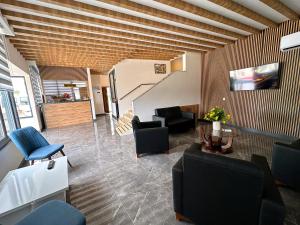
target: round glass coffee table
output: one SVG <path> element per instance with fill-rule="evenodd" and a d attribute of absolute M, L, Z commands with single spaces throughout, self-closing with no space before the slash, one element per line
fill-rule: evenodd
<path fill-rule="evenodd" d="M 210 152 L 225 154 L 228 154 L 233 152 L 232 147 L 233 139 L 234 135 L 232 130 L 230 129 L 223 129 L 219 131 L 213 130 L 211 128 L 205 129 L 202 128 L 204 127 L 200 127 L 200 140 L 203 146 L 202 150 Z"/>

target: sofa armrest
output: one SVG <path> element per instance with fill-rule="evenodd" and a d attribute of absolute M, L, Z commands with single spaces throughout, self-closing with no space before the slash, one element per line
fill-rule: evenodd
<path fill-rule="evenodd" d="M 191 119 L 195 119 L 196 118 L 195 113 L 191 112 L 186 112 L 182 111 L 182 117 Z"/>
<path fill-rule="evenodd" d="M 272 173 L 276 180 L 278 180 L 283 183 L 295 189 L 296 190 L 300 191 L 300 177 L 299 179 L 300 169 L 299 165 L 300 159 L 300 149 L 296 146 L 288 144 L 280 143 L 276 143 L 273 145 L 272 160 Z"/>
<path fill-rule="evenodd" d="M 182 203 L 183 199 L 183 157 L 181 157 L 173 167 L 172 170 L 173 189 L 173 195 L 174 211 L 178 213 L 183 213 L 183 207 Z"/>
<path fill-rule="evenodd" d="M 264 174 L 264 187 L 261 206 L 259 220 L 259 224 L 262 225 L 270 224 L 279 225 L 283 225 L 283 223 L 285 215 L 285 207 L 278 189 L 277 188 L 274 180 L 271 174 L 270 167 L 269 169 L 268 163 L 265 157 L 256 155 L 252 155 L 251 161 L 258 167 L 263 170 Z"/>
<path fill-rule="evenodd" d="M 161 121 L 161 126 L 164 127 L 166 126 L 166 118 L 165 117 L 161 117 L 154 115 L 153 114 L 152 119 L 155 121 Z"/>
<path fill-rule="evenodd" d="M 161 127 L 162 127 L 161 125 L 161 121 L 150 121 L 148 122 L 140 122 L 140 124 L 139 124 L 141 128 L 140 129 L 150 128 Z"/>

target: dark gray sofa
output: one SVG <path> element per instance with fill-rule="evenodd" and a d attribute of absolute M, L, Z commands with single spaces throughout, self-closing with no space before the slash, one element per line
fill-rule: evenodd
<path fill-rule="evenodd" d="M 153 120 L 156 121 L 160 121 L 162 122 L 162 126 L 165 126 L 169 128 L 169 132 L 178 132 L 185 131 L 191 128 L 195 129 L 196 125 L 196 117 L 195 113 L 189 112 L 182 112 L 179 106 L 174 106 L 176 107 L 161 108 L 155 109 L 155 115 L 153 115 Z"/>
<path fill-rule="evenodd" d="M 253 155 L 251 162 L 231 158 L 209 153 L 205 153 L 201 151 L 201 144 L 193 144 L 184 154 L 182 158 L 176 163 L 172 170 L 173 180 L 173 189 L 174 209 L 178 216 L 190 219 L 194 224 L 214 225 L 283 225 L 285 213 L 285 208 L 279 192 L 275 184 L 265 158 L 257 155 Z"/>

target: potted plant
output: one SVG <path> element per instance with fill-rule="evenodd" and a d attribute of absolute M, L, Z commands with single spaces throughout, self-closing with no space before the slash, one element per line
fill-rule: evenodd
<path fill-rule="evenodd" d="M 231 119 L 231 116 L 228 114 L 226 114 L 223 108 L 219 107 L 215 106 L 217 107 L 212 108 L 209 112 L 204 115 L 204 120 L 211 121 L 213 122 L 213 130 L 221 130 L 221 121 L 224 125 L 225 124 Z"/>

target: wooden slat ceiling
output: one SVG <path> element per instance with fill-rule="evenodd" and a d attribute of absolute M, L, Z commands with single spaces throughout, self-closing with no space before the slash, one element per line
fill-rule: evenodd
<path fill-rule="evenodd" d="M 38 65 L 68 66 L 77 67 L 87 67 L 104 73 L 117 63 L 124 59 L 146 59 L 169 60 L 187 51 L 202 53 L 233 43 L 237 40 L 259 32 L 269 27 L 276 27 L 280 23 L 290 19 L 294 20 L 299 19 L 300 7 L 293 7 L 294 0 L 252 0 L 250 6 L 248 0 L 158 0 L 26 0 L 0 0 L 0 10 L 13 28 L 16 35 L 10 38 L 11 42 L 27 60 L 36 60 Z"/>

